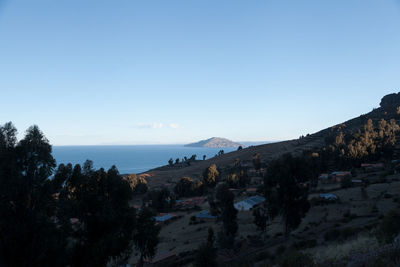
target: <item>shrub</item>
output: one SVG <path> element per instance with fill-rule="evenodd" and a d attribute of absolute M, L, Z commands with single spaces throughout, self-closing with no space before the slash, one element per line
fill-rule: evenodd
<path fill-rule="evenodd" d="M 146 193 L 148 189 L 147 185 L 147 181 L 142 177 L 138 176 L 135 174 L 131 174 L 129 175 L 123 176 L 123 180 L 124 178 L 129 184 L 132 190 L 137 194 L 141 194 Z"/>
<path fill-rule="evenodd" d="M 218 180 L 220 174 L 215 164 L 211 164 L 203 173 L 203 180 L 206 185 L 210 187 L 214 187 L 216 184 Z"/>

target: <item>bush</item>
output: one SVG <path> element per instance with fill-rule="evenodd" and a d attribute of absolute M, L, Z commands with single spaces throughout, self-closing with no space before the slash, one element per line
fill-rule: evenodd
<path fill-rule="evenodd" d="M 136 194 L 142 194 L 146 193 L 148 189 L 147 182 L 143 177 L 138 176 L 135 174 L 131 174 L 129 175 L 123 176 L 123 180 L 124 178 L 129 184 L 131 188 L 134 192 Z"/>
<path fill-rule="evenodd" d="M 214 187 L 216 184 L 218 180 L 220 173 L 218 170 L 216 165 L 215 164 L 211 164 L 208 168 L 207 167 L 203 173 L 203 178 L 204 184 L 208 186 L 209 187 Z"/>

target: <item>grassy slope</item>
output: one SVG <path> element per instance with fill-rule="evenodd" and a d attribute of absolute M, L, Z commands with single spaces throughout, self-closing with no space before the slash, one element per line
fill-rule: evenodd
<path fill-rule="evenodd" d="M 212 158 L 204 161 L 197 161 L 190 166 L 182 167 L 171 167 L 165 166 L 157 168 L 141 174 L 148 180 L 150 187 L 155 187 L 160 186 L 167 182 L 175 182 L 184 176 L 188 176 L 192 178 L 200 178 L 205 168 L 212 164 L 216 164 L 219 168 L 223 169 L 227 167 L 232 166 L 235 159 L 239 158 L 243 164 L 251 165 L 252 157 L 255 153 L 259 153 L 263 162 L 267 162 L 276 158 L 286 153 L 290 153 L 297 154 L 314 147 L 319 147 L 324 144 L 324 140 L 331 128 L 327 128 L 304 138 L 256 146 L 254 146 L 238 151 L 231 152 L 221 156 Z M 375 121 L 376 121 L 382 118 L 390 119 L 391 115 L 385 115 L 384 111 L 380 108 L 369 113 L 347 121 L 345 123 L 348 129 L 353 130 L 361 129 L 366 122 L 369 117 Z"/>

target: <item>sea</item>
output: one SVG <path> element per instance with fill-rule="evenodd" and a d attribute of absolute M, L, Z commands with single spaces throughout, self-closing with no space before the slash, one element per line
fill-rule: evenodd
<path fill-rule="evenodd" d="M 82 164 L 88 159 L 92 161 L 95 169 L 101 168 L 108 169 L 115 164 L 121 174 L 141 173 L 160 166 L 167 165 L 170 158 L 174 160 L 178 157 L 181 161 L 184 157 L 190 158 L 193 154 L 197 155 L 196 159 L 201 160 L 205 154 L 207 159 L 213 157 L 222 149 L 226 153 L 236 150 L 238 148 L 216 148 L 194 147 L 186 147 L 183 145 L 122 145 L 120 146 L 53 146 L 52 156 L 56 159 L 57 165 L 70 163 L 74 164 Z"/>

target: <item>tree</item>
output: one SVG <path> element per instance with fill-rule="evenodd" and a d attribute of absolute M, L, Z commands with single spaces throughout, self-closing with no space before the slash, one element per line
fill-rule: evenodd
<path fill-rule="evenodd" d="M 253 210 L 254 221 L 253 221 L 257 228 L 263 232 L 267 231 L 266 230 L 267 225 L 268 215 L 267 209 L 266 209 L 263 207 L 259 207 Z"/>
<path fill-rule="evenodd" d="M 147 259 L 151 259 L 154 257 L 159 240 L 158 236 L 160 231 L 160 227 L 155 224 L 155 220 L 150 210 L 145 207 L 142 207 L 138 215 L 137 220 L 137 227 L 135 231 L 134 238 L 135 247 L 139 250 L 140 254 L 140 258 L 138 266 L 143 266 L 144 260 Z"/>
<path fill-rule="evenodd" d="M 219 234 L 219 241 L 222 247 L 232 247 L 235 235 L 238 229 L 238 225 L 236 220 L 237 218 L 237 211 L 234 206 L 234 194 L 230 191 L 228 186 L 224 183 L 219 185 L 216 189 L 215 198 L 214 202 L 210 203 L 211 208 L 215 211 L 220 214 L 223 224 L 222 230 Z"/>
<path fill-rule="evenodd" d="M 151 207 L 156 210 L 160 212 L 164 212 L 168 211 L 172 208 L 175 203 L 174 202 L 172 198 L 171 200 L 171 193 L 167 188 L 163 188 L 161 189 L 157 190 L 152 190 L 148 192 L 145 198 L 147 200 L 151 200 Z"/>
<path fill-rule="evenodd" d="M 291 154 L 286 154 L 279 159 L 271 163 L 268 168 L 264 182 L 265 190 L 265 194 L 269 208 L 269 215 L 271 219 L 280 213 L 284 220 L 285 237 L 289 236 L 290 231 L 297 228 L 308 211 L 310 207 L 308 200 L 308 187 L 306 183 L 312 174 L 312 171 L 308 165 L 307 161 L 301 157 L 294 158 Z"/>
<path fill-rule="evenodd" d="M 203 173 L 203 180 L 205 184 L 209 187 L 214 187 L 216 184 L 219 177 L 219 172 L 216 165 L 215 164 L 211 164 Z"/>
<path fill-rule="evenodd" d="M 253 155 L 253 159 L 252 159 L 254 167 L 256 171 L 260 172 L 261 166 L 261 160 L 260 155 L 261 154 L 257 153 Z"/>
<path fill-rule="evenodd" d="M 214 244 L 215 242 L 215 238 L 213 229 L 210 227 L 208 230 L 208 235 L 207 242 L 204 243 L 199 246 L 196 256 L 194 265 L 197 267 L 212 267 L 217 266 L 216 259 L 217 255 L 216 253 L 216 249 Z"/>
<path fill-rule="evenodd" d="M 147 182 L 144 178 L 135 174 L 130 174 L 123 177 L 126 181 L 127 180 L 131 188 L 135 194 L 142 194 L 146 193 L 148 189 Z"/>
<path fill-rule="evenodd" d="M 235 173 L 231 173 L 233 174 L 229 174 L 226 180 L 226 181 L 229 185 L 230 187 L 237 188 L 239 187 L 239 176 Z"/>
<path fill-rule="evenodd" d="M 134 209 L 129 206 L 132 195 L 132 191 L 127 181 L 121 178 L 117 169 L 113 166 L 107 173 L 102 169 L 95 171 L 93 167 L 93 162 L 89 161 L 85 162 L 83 169 L 79 165 L 61 164 L 54 173 L 55 161 L 51 154 L 51 145 L 37 126 L 33 126 L 28 129 L 24 138 L 17 143 L 16 130 L 10 123 L 0 127 L 0 260 L 7 266 L 105 266 L 112 259 L 118 263 L 125 263 L 133 245 L 133 238 L 136 214 Z"/>
<path fill-rule="evenodd" d="M 178 182 L 174 188 L 174 193 L 180 197 L 188 197 L 196 195 L 202 195 L 203 193 L 203 183 L 200 181 L 195 181 L 189 177 L 182 177 Z"/>
<path fill-rule="evenodd" d="M 121 263 L 125 263 L 130 255 L 133 244 L 133 237 L 136 219 L 136 213 L 134 208 L 129 205 L 133 192 L 127 180 L 122 178 L 115 166 L 111 167 L 107 172 L 103 169 L 95 170 L 90 167 L 92 165 L 90 161 L 86 161 L 82 170 L 79 165 L 75 166 L 71 174 L 64 172 L 68 175 L 65 183 L 65 187 L 61 189 L 59 198 L 60 200 L 60 212 L 58 216 L 62 226 L 68 233 L 70 239 L 68 252 L 71 258 L 70 264 L 74 266 L 106 266 L 108 262 L 112 259 L 116 260 Z M 60 176 L 63 171 L 57 171 Z"/>
<path fill-rule="evenodd" d="M 37 126 L 33 126 L 28 129 L 24 138 L 17 143 L 16 130 L 12 123 L 8 123 L 0 127 L 0 247 L 0 257 L 6 266 L 28 266 L 63 265 L 65 259 L 62 257 L 64 248 L 66 244 L 63 232 L 57 226 L 54 220 L 56 202 L 53 196 L 54 192 L 54 186 L 49 178 L 55 166 L 55 161 L 51 154 L 51 147 L 47 140 Z"/>
<path fill-rule="evenodd" d="M 234 166 L 235 168 L 239 168 L 241 166 L 241 162 L 240 158 L 235 158 L 234 162 Z"/>

